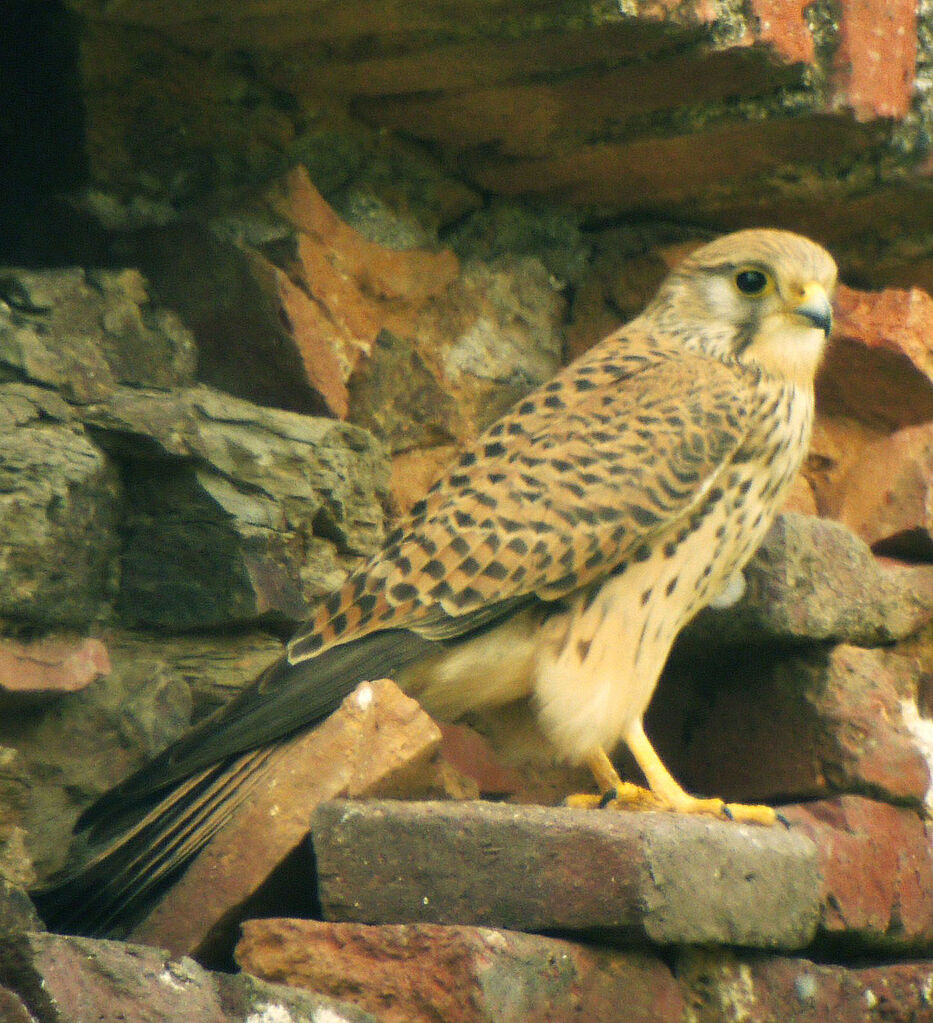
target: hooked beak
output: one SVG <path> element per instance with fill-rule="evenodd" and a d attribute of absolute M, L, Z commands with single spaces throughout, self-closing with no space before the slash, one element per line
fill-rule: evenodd
<path fill-rule="evenodd" d="M 829 336 L 832 326 L 832 310 L 828 295 L 822 285 L 814 281 L 809 283 L 803 288 L 801 301 L 792 310 L 794 314 L 802 317 L 824 332 L 825 337 Z"/>

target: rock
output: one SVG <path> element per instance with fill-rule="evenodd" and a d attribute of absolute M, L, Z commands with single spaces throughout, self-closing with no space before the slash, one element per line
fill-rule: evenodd
<path fill-rule="evenodd" d="M 193 338 L 174 313 L 155 305 L 149 298 L 147 283 L 136 269 L 88 271 L 75 267 L 52 270 L 0 269 L 0 367 L 26 381 L 57 389 L 69 399 L 80 403 L 105 399 L 118 384 L 155 387 L 186 386 L 194 381 L 196 354 Z"/>
<path fill-rule="evenodd" d="M 866 447 L 841 484 L 837 518 L 878 552 L 910 559 L 928 561 L 933 557 L 933 493 L 930 488 L 933 477 L 933 423 L 902 429 Z"/>
<path fill-rule="evenodd" d="M 191 696 L 183 679 L 167 670 L 164 664 L 142 660 L 138 663 L 114 655 L 112 671 L 79 692 L 60 695 L 48 713 L 8 714 L 0 716 L 0 743 L 6 756 L 0 758 L 0 818 L 9 813 L 28 830 L 28 846 L 41 877 L 63 865 L 72 826 L 81 810 L 186 729 L 191 718 Z"/>
<path fill-rule="evenodd" d="M 258 785 L 250 790 L 248 801 L 240 806 L 130 936 L 133 941 L 165 947 L 175 954 L 193 954 L 202 961 L 222 962 L 234 945 L 237 924 L 246 916 L 294 910 L 296 902 L 307 910 L 314 900 L 309 891 L 307 854 L 304 844 L 313 810 L 322 802 L 342 795 L 415 794 L 434 784 L 433 759 L 441 739 L 438 729 L 417 705 L 388 680 L 360 685 L 324 723 L 284 743 L 267 764 Z"/>
<path fill-rule="evenodd" d="M 183 680 L 190 690 L 192 707 L 192 720 L 197 721 L 228 701 L 249 684 L 283 652 L 283 642 L 268 633 L 256 630 L 215 635 L 205 634 L 170 636 L 110 630 L 106 638 L 113 660 L 125 677 L 132 672 L 137 678 L 137 688 L 147 678 L 159 673 Z"/>
<path fill-rule="evenodd" d="M 905 667 L 883 650 L 868 650 L 843 644 L 763 656 L 759 650 L 740 649 L 702 663 L 689 660 L 675 666 L 662 682 L 648 711 L 647 726 L 668 766 L 688 789 L 740 801 L 789 801 L 845 793 L 869 794 L 900 803 L 923 804 L 931 784 L 928 754 L 905 714 Z M 914 668 L 913 687 L 926 669 Z"/>
<path fill-rule="evenodd" d="M 744 570 L 746 590 L 739 602 L 726 610 L 705 609 L 684 633 L 686 645 L 729 645 L 755 643 L 794 643 L 831 640 L 873 646 L 906 638 L 933 617 L 933 569 L 927 566 L 916 568 L 886 567 L 876 560 L 865 543 L 840 524 L 794 513 L 779 515 L 763 543 Z"/>
<path fill-rule="evenodd" d="M 488 264 L 471 263 L 464 266 L 460 279 L 451 286 L 445 297 L 431 304 L 419 320 L 418 331 L 422 346 L 437 352 L 445 385 L 466 412 L 466 421 L 480 431 L 498 418 L 529 390 L 551 378 L 561 365 L 563 300 L 541 261 L 534 257 L 499 257 Z"/>
<path fill-rule="evenodd" d="M 113 589 L 118 541 L 117 526 L 121 489 L 116 468 L 79 425 L 71 420 L 64 403 L 36 388 L 10 383 L 0 385 L 0 568 L 0 617 L 33 628 L 83 628 L 100 614 Z"/>
<path fill-rule="evenodd" d="M 383 531 L 382 501 L 388 487 L 388 466 L 381 448 L 364 430 L 332 420 L 261 408 L 201 386 L 167 393 L 119 390 L 105 403 L 91 405 L 81 413 L 100 441 L 126 467 L 124 474 L 128 511 L 125 523 L 120 608 L 126 622 L 181 630 L 268 619 L 293 623 L 306 618 L 312 599 L 337 587 L 348 569 L 339 556 L 369 553 L 379 545 Z"/>
<path fill-rule="evenodd" d="M 663 813 L 613 813 L 476 803 L 358 803 L 337 801 L 319 806 L 311 824 L 324 918 L 354 922 L 471 924 L 525 930 L 599 931 L 627 939 L 667 944 L 714 942 L 764 948 L 800 948 L 811 940 L 818 918 L 820 881 L 813 845 L 799 834 L 773 829 Z"/>
<path fill-rule="evenodd" d="M 0 976 L 42 1023 L 161 1023 L 173 1020 L 196 1020 L 206 1023 L 340 1023 L 375 1023 L 374 1017 L 345 1003 L 328 997 L 268 984 L 246 975 L 211 974 L 188 958 L 172 959 L 162 950 L 116 942 L 47 934 L 30 933 L 13 939 L 0 939 Z"/>
<path fill-rule="evenodd" d="M 106 646 L 95 638 L 76 639 L 72 637 L 48 637 L 28 642 L 0 639 L 0 700 L 10 707 L 28 701 L 83 689 L 97 678 L 109 673 L 111 666 Z"/>
<path fill-rule="evenodd" d="M 670 971 L 659 959 L 639 951 L 624 951 L 489 928 L 419 924 L 373 926 L 290 919 L 247 920 L 236 954 L 240 967 L 264 979 L 348 998 L 386 1023 L 561 1023 L 571 1019 L 584 1023 L 616 1019 L 623 1003 L 625 1023 L 682 1023 L 687 1005 Z"/>
<path fill-rule="evenodd" d="M 837 290 L 834 303 L 838 319 L 817 384 L 820 407 L 824 413 L 849 416 L 888 432 L 907 426 L 916 425 L 933 418 L 933 348 L 929 340 L 933 331 L 933 297 L 918 288 L 907 290 L 890 288 L 878 293 L 854 290 L 841 285 Z"/>
<path fill-rule="evenodd" d="M 0 987 L 0 1017 L 9 1023 L 37 1023 L 36 1019 L 28 1010 L 23 1002 L 16 993 L 4 987 Z"/>
<path fill-rule="evenodd" d="M 433 484 L 454 461 L 458 451 L 457 446 L 445 445 L 440 447 L 409 452 L 402 452 L 394 456 L 392 460 L 391 493 L 391 507 L 396 517 L 407 514 L 413 504 L 422 498 Z"/>
<path fill-rule="evenodd" d="M 12 886 L 21 893 L 35 884 L 37 877 L 33 859 L 27 847 L 27 839 L 31 838 L 22 827 L 5 822 L 0 829 L 0 879 L 3 886 Z M 14 895 L 10 906 L 0 912 L 0 924 L 8 912 L 13 923 L 17 924 L 21 919 L 20 913 L 22 908 L 18 895 Z M 3 816 L 8 820 L 12 816 L 9 805 L 2 805 Z M 3 754 L 7 754 L 9 750 L 2 750 Z"/>
<path fill-rule="evenodd" d="M 369 357 L 361 362 L 350 382 L 351 400 L 350 418 L 382 437 L 396 455 L 417 446 L 432 446 L 471 439 L 529 390 L 553 376 L 561 364 L 563 301 L 541 262 L 537 258 L 502 256 L 490 263 L 468 262 L 443 294 L 431 299 L 406 334 L 382 332 Z"/>
<path fill-rule="evenodd" d="M 864 450 L 870 445 L 887 436 L 887 431 L 877 427 L 871 427 L 851 416 L 823 414 L 818 406 L 809 450 L 801 475 L 807 480 L 814 492 L 818 513 L 824 517 L 835 518 L 838 514 L 841 497 L 841 485 L 854 465 L 858 463 Z"/>
<path fill-rule="evenodd" d="M 924 1020 L 930 1013 L 933 967 L 929 960 L 855 967 L 779 956 L 733 955 L 719 951 L 696 949 L 683 951 L 677 962 L 678 977 L 693 996 L 691 1019 L 699 1023 L 719 1023 L 723 1020 L 788 1021 L 795 1023 L 867 1023 L 874 1020 Z"/>
<path fill-rule="evenodd" d="M 836 946 L 897 955 L 929 949 L 933 941 L 933 854 L 929 826 L 912 810 L 850 796 L 785 808 L 793 827 L 809 836 L 817 846 L 823 885 L 820 936 L 835 940 Z"/>
<path fill-rule="evenodd" d="M 311 182 L 304 167 L 297 166 L 273 184 L 264 199 L 212 221 L 208 227 L 173 226 L 149 232 L 140 239 L 137 254 L 163 300 L 182 313 L 198 338 L 199 379 L 238 397 L 299 412 L 346 417 L 348 408 L 347 381 L 360 359 L 369 353 L 381 331 L 405 335 L 426 301 L 442 293 L 458 274 L 458 261 L 451 251 L 397 250 L 371 242 L 337 216 Z"/>
<path fill-rule="evenodd" d="M 25 890 L 4 877 L 0 879 L 0 934 L 5 936 L 19 934 L 29 931 L 39 931 L 43 929 L 33 904 Z M 4 1018 L 0 1012 L 0 1019 Z"/>
<path fill-rule="evenodd" d="M 375 344 L 352 378 L 349 394 L 349 415 L 351 420 L 383 440 L 394 455 L 415 449 L 448 445 L 454 438 L 463 437 L 467 431 L 459 404 L 445 388 L 411 339 L 382 331 L 375 340 Z"/>

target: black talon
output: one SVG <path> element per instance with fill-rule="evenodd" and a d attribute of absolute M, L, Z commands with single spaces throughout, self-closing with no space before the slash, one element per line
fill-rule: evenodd
<path fill-rule="evenodd" d="M 734 820 L 733 814 L 729 808 L 728 804 L 723 803 L 722 812 L 725 817 L 730 820 Z"/>
<path fill-rule="evenodd" d="M 599 801 L 598 806 L 599 809 L 604 809 L 611 803 L 616 800 L 618 794 L 616 788 L 611 788 L 604 793 L 603 793 Z"/>
<path fill-rule="evenodd" d="M 780 811 L 776 811 L 776 819 L 788 829 L 792 828 L 791 827 L 791 821 Z"/>

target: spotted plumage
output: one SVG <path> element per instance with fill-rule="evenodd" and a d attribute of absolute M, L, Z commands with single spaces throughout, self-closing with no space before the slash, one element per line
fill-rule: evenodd
<path fill-rule="evenodd" d="M 527 699 L 535 710 L 543 742 L 564 760 L 590 765 L 601 789 L 623 801 L 772 822 L 773 810 L 691 798 L 671 778 L 646 739 L 640 723 L 678 630 L 706 603 L 741 591 L 740 571 L 759 543 L 806 453 L 813 411 L 813 379 L 829 327 L 835 264 L 822 247 L 780 230 L 731 234 L 698 250 L 673 271 L 645 312 L 525 398 L 472 444 L 387 539 L 383 550 L 345 582 L 292 639 L 285 657 L 216 717 L 188 735 L 89 810 L 81 822 L 89 862 L 44 898 L 51 917 L 82 929 L 105 929 L 146 896 L 148 871 L 188 820 L 188 793 L 206 788 L 226 794 L 207 817 L 210 827 L 242 797 L 251 764 L 269 745 L 321 718 L 361 679 L 389 674 L 439 716 L 454 717 Z M 606 754 L 623 741 L 630 747 L 649 784 L 648 791 L 620 781 Z M 93 912 L 75 903 L 95 883 Z M 202 833 L 197 826 L 182 848 L 190 855 Z"/>

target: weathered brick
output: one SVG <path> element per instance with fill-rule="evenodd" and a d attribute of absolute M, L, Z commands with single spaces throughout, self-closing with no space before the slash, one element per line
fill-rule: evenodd
<path fill-rule="evenodd" d="M 626 1023 L 683 1023 L 686 1001 L 666 964 L 648 953 L 582 945 L 569 941 L 488 928 L 423 924 L 375 926 L 290 919 L 247 920 L 236 954 L 240 967 L 266 980 L 296 986 L 350 1001 L 377 1016 L 382 1023 L 567 1023 L 596 1023 L 617 1018 L 623 1009 Z"/>
<path fill-rule="evenodd" d="M 524 930 L 599 930 L 658 943 L 726 943 L 765 948 L 800 948 L 810 941 L 818 921 L 820 882 L 814 846 L 800 833 L 675 814 L 604 812 L 561 808 L 519 807 L 482 803 L 335 802 L 318 807 L 311 826 L 324 914 L 332 920 L 390 923 L 411 922 L 464 923 Z"/>

